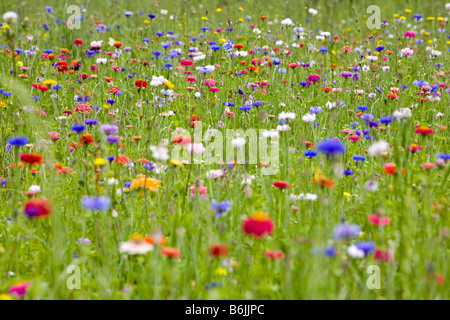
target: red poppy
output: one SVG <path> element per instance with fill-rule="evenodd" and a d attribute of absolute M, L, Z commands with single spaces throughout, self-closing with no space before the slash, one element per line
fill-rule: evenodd
<path fill-rule="evenodd" d="M 83 41 L 80 39 L 74 39 L 73 42 L 73 44 L 78 45 L 83 45 Z"/>
<path fill-rule="evenodd" d="M 33 198 L 35 199 L 30 199 L 25 205 L 24 210 L 24 214 L 30 218 L 45 217 L 50 215 L 51 214 L 51 210 L 50 205 L 48 201 L 42 198 Z"/>
<path fill-rule="evenodd" d="M 138 88 L 146 88 L 147 86 L 147 81 L 140 79 L 135 82 L 135 87 Z"/>
<path fill-rule="evenodd" d="M 42 156 L 39 155 L 34 153 L 29 153 L 25 154 L 22 154 L 20 157 L 20 161 L 21 161 L 30 165 L 39 164 L 41 164 L 43 159 Z"/>
<path fill-rule="evenodd" d="M 214 257 L 224 257 L 228 256 L 228 249 L 227 245 L 223 244 L 214 244 L 210 246 L 209 251 L 210 255 Z"/>

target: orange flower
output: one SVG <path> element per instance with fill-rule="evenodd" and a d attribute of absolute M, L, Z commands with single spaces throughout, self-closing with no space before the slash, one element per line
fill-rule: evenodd
<path fill-rule="evenodd" d="M 117 160 L 116 158 L 115 160 L 113 161 L 118 162 L 122 164 L 128 164 L 131 160 L 130 158 L 124 155 L 120 155 Z"/>
<path fill-rule="evenodd" d="M 147 235 L 144 239 L 146 242 L 152 245 L 154 245 L 154 240 L 152 235 Z M 160 246 L 162 246 L 167 243 L 167 239 L 165 237 L 161 237 L 159 243 Z"/>
<path fill-rule="evenodd" d="M 132 190 L 136 189 L 145 188 L 144 187 L 154 193 L 156 193 L 161 185 L 161 181 L 150 177 L 144 177 L 146 176 L 142 174 L 138 174 L 136 178 L 131 181 L 131 184 L 130 189 Z"/>
<path fill-rule="evenodd" d="M 93 143 L 93 139 L 91 135 L 92 134 L 87 133 L 80 136 L 80 143 L 83 144 L 91 144 Z"/>
<path fill-rule="evenodd" d="M 180 256 L 181 254 L 179 249 L 170 247 L 164 247 L 162 248 L 161 249 L 161 253 L 167 257 L 180 258 Z"/>
<path fill-rule="evenodd" d="M 385 169 L 385 173 L 389 175 L 392 175 L 397 173 L 396 164 L 394 163 L 387 163 L 382 167 Z"/>

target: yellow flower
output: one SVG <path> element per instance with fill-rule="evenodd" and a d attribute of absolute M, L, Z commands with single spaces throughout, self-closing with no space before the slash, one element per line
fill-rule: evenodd
<path fill-rule="evenodd" d="M 222 9 L 221 8 L 217 8 L 216 11 L 218 12 L 222 12 Z"/>
<path fill-rule="evenodd" d="M 147 18 L 144 22 L 146 24 L 150 24 L 150 22 Z"/>
<path fill-rule="evenodd" d="M 156 193 L 161 185 L 161 181 L 150 177 L 145 178 L 145 175 L 141 174 L 138 174 L 136 178 L 131 181 L 131 184 L 130 189 L 132 190 L 136 189 L 145 188 L 144 187 L 154 193 Z"/>
<path fill-rule="evenodd" d="M 444 21 L 444 18 L 442 17 L 437 17 L 437 20 L 440 21 Z"/>
<path fill-rule="evenodd" d="M 351 194 L 347 192 L 344 192 L 343 194 L 346 199 L 346 200 L 350 200 L 351 196 Z"/>
<path fill-rule="evenodd" d="M 180 161 L 175 159 L 171 159 L 170 162 L 172 164 L 176 166 L 181 166 L 179 167 L 183 166 L 183 163 Z"/>
<path fill-rule="evenodd" d="M 96 158 L 94 162 L 95 165 L 97 166 L 101 166 L 105 165 L 106 161 L 105 159 L 101 158 Z"/>
<path fill-rule="evenodd" d="M 428 32 L 424 32 L 425 37 L 426 36 L 429 36 L 431 34 Z"/>
<path fill-rule="evenodd" d="M 57 84 L 57 81 L 50 79 L 46 80 L 41 83 L 44 85 L 52 85 Z"/>
<path fill-rule="evenodd" d="M 110 107 L 106 104 L 104 104 L 103 107 L 104 109 L 108 109 Z"/>
<path fill-rule="evenodd" d="M 394 14 L 394 18 L 398 18 L 399 16 L 399 14 Z"/>
<path fill-rule="evenodd" d="M 227 269 L 223 268 L 217 268 L 215 271 L 217 275 L 224 276 L 228 275 L 228 273 Z"/>
<path fill-rule="evenodd" d="M 241 11 L 243 11 L 245 10 L 241 7 L 237 8 Z"/>
<path fill-rule="evenodd" d="M 239 22 L 243 22 L 244 20 L 241 18 L 238 19 Z"/>
<path fill-rule="evenodd" d="M 3 30 L 9 30 L 9 27 L 7 23 L 4 23 L 2 27 Z"/>
<path fill-rule="evenodd" d="M 10 295 L 6 294 L 0 294 L 0 300 L 12 300 L 12 297 Z"/>
<path fill-rule="evenodd" d="M 201 18 L 201 19 L 205 21 L 209 19 L 208 18 L 204 16 Z"/>
<path fill-rule="evenodd" d="M 175 87 L 170 81 L 165 81 L 164 83 L 167 88 L 172 89 Z"/>
<path fill-rule="evenodd" d="M 2 101 L 0 101 L 0 107 L 2 108 L 6 108 L 7 105 L 5 105 L 7 104 Z"/>
<path fill-rule="evenodd" d="M 18 61 L 16 65 L 18 66 L 16 67 L 20 67 L 18 68 L 23 67 L 23 62 L 22 61 Z"/>
<path fill-rule="evenodd" d="M 427 17 L 427 20 L 431 21 L 435 19 L 434 17 Z"/>
<path fill-rule="evenodd" d="M 405 9 L 405 13 L 410 13 L 413 12 L 409 9 Z"/>
<path fill-rule="evenodd" d="M 405 16 L 401 16 L 400 19 L 402 20 L 406 20 L 406 17 Z"/>

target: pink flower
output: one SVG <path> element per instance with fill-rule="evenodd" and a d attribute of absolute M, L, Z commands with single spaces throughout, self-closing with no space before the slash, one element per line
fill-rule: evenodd
<path fill-rule="evenodd" d="M 23 281 L 19 282 L 18 282 L 10 287 L 8 291 L 9 294 L 14 295 L 18 298 L 21 298 L 27 294 L 27 290 L 30 285 L 31 287 L 31 282 Z"/>
<path fill-rule="evenodd" d="M 390 222 L 389 217 L 381 217 L 375 214 L 373 214 L 368 217 L 368 221 L 373 224 L 375 224 L 378 226 L 385 225 L 389 225 Z"/>
<path fill-rule="evenodd" d="M 206 79 L 208 80 L 204 80 L 206 81 L 204 82 L 206 86 L 213 87 L 217 84 L 216 83 L 215 81 L 211 79 Z"/>
<path fill-rule="evenodd" d="M 426 169 L 431 169 L 437 166 L 435 165 L 437 164 L 431 163 L 427 162 L 429 163 L 425 163 L 421 164 L 422 167 Z"/>

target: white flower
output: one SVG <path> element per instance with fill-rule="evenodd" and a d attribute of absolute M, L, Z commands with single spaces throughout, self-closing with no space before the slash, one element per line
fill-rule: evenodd
<path fill-rule="evenodd" d="M 378 187 L 378 182 L 374 180 L 368 180 L 365 184 L 365 189 L 370 192 L 374 192 L 377 191 Z"/>
<path fill-rule="evenodd" d="M 41 192 L 41 189 L 39 185 L 31 185 L 28 190 L 29 192 L 36 193 Z"/>
<path fill-rule="evenodd" d="M 329 100 L 326 104 L 326 109 L 332 109 L 336 107 L 337 106 L 336 102 L 329 102 Z"/>
<path fill-rule="evenodd" d="M 330 36 L 330 32 L 321 32 L 321 35 L 324 36 Z"/>
<path fill-rule="evenodd" d="M 394 111 L 393 115 L 399 122 L 403 122 L 405 121 L 412 116 L 411 109 L 407 108 L 401 108 L 395 111 Z"/>
<path fill-rule="evenodd" d="M 358 249 L 355 245 L 351 245 L 353 246 L 348 247 L 348 253 L 351 257 L 356 258 L 364 258 L 365 255 L 363 250 Z"/>
<path fill-rule="evenodd" d="M 248 53 L 247 51 L 237 51 L 236 54 L 236 56 L 241 57 L 245 57 L 249 54 Z"/>
<path fill-rule="evenodd" d="M 260 29 L 256 28 L 255 29 L 254 27 L 253 32 L 257 34 L 261 34 L 261 33 Z"/>
<path fill-rule="evenodd" d="M 119 250 L 120 253 L 124 253 L 124 252 L 132 255 L 141 254 L 145 254 L 153 250 L 154 246 L 150 244 L 145 241 L 146 240 L 140 239 L 142 240 L 132 240 L 120 243 Z"/>
<path fill-rule="evenodd" d="M 160 77 L 154 76 L 152 76 L 152 79 L 150 83 L 151 86 L 158 86 L 164 84 L 164 82 L 167 80 L 162 76 L 158 76 Z"/>
<path fill-rule="evenodd" d="M 440 51 L 436 50 L 431 50 L 431 56 L 434 57 L 440 56 L 442 53 Z"/>
<path fill-rule="evenodd" d="M 194 61 L 198 61 L 202 60 L 206 58 L 206 55 L 205 54 L 201 54 L 199 55 L 194 57 L 193 59 Z"/>
<path fill-rule="evenodd" d="M 275 42 L 275 45 L 280 46 L 284 43 L 283 42 L 282 40 L 279 40 Z"/>
<path fill-rule="evenodd" d="M 292 201 L 299 200 L 304 200 L 315 201 L 319 198 L 318 197 L 316 194 L 306 193 L 307 194 L 302 193 L 298 195 L 292 194 L 291 193 L 290 198 Z"/>
<path fill-rule="evenodd" d="M 369 71 L 370 67 L 369 69 L 369 66 L 365 65 L 362 66 L 362 71 L 365 72 Z"/>
<path fill-rule="evenodd" d="M 161 9 L 160 13 L 163 15 L 167 15 L 168 11 L 169 10 Z"/>
<path fill-rule="evenodd" d="M 244 174 L 242 177 L 243 179 L 241 183 L 242 184 L 251 185 L 252 181 L 255 177 L 254 175 Z"/>
<path fill-rule="evenodd" d="M 286 124 L 282 125 L 277 126 L 277 130 L 280 131 L 286 131 L 290 130 L 290 127 Z"/>
<path fill-rule="evenodd" d="M 194 98 L 200 98 L 201 97 L 201 93 L 200 92 L 196 92 L 194 96 L 196 97 Z"/>
<path fill-rule="evenodd" d="M 198 154 L 203 153 L 205 150 L 205 148 L 202 143 L 190 143 L 188 147 L 189 152 L 194 152 L 192 153 Z"/>
<path fill-rule="evenodd" d="M 150 150 L 151 148 L 153 158 L 157 159 L 158 160 L 168 160 L 170 159 L 169 154 L 169 150 L 164 146 L 150 146 Z"/>
<path fill-rule="evenodd" d="M 388 151 L 389 147 L 390 146 L 388 142 L 381 140 L 379 141 L 374 143 L 370 146 L 368 150 L 368 154 L 371 156 L 375 156 L 379 155 L 384 152 Z"/>
<path fill-rule="evenodd" d="M 279 136 L 279 135 L 278 131 L 273 130 L 262 131 L 262 136 L 265 138 L 274 138 Z"/>
<path fill-rule="evenodd" d="M 220 170 L 210 170 L 210 171 L 206 173 L 206 177 L 209 178 L 215 179 L 219 177 L 223 176 L 223 171 L 219 169 Z"/>
<path fill-rule="evenodd" d="M 378 59 L 378 57 L 376 56 L 367 56 L 367 60 L 370 61 L 377 61 Z"/>
<path fill-rule="evenodd" d="M 382 70 L 385 71 L 389 71 L 390 69 L 390 67 L 389 66 L 386 66 L 382 67 Z"/>
<path fill-rule="evenodd" d="M 9 11 L 3 14 L 3 20 L 8 23 L 16 23 L 18 18 L 17 12 Z"/>
<path fill-rule="evenodd" d="M 289 18 L 287 18 L 283 20 L 282 19 L 281 24 L 284 25 L 288 26 L 293 24 L 292 20 Z"/>
<path fill-rule="evenodd" d="M 245 144 L 246 143 L 245 138 L 237 137 L 235 137 L 232 141 L 232 143 L 233 147 L 238 148 L 242 148 Z"/>
<path fill-rule="evenodd" d="M 303 121 L 307 123 L 310 123 L 316 120 L 316 114 L 306 113 L 308 114 L 305 114 L 302 118 Z"/>
<path fill-rule="evenodd" d="M 279 120 L 284 120 L 291 119 L 291 120 L 295 119 L 296 115 L 295 113 L 287 112 L 281 112 L 278 117 Z"/>
<path fill-rule="evenodd" d="M 450 11 L 450 3 L 448 3 L 445 5 L 445 9 L 448 11 Z"/>
<path fill-rule="evenodd" d="M 438 112 L 435 116 L 435 118 L 440 118 L 444 116 L 444 114 L 440 112 Z"/>
<path fill-rule="evenodd" d="M 309 8 L 308 12 L 313 16 L 315 16 L 318 12 L 318 11 L 312 8 Z"/>
<path fill-rule="evenodd" d="M 97 64 L 106 64 L 107 62 L 107 58 L 97 58 L 96 61 Z"/>
<path fill-rule="evenodd" d="M 196 67 L 197 70 L 204 69 L 205 69 L 209 72 L 207 73 L 210 73 L 215 70 L 215 66 L 211 65 L 208 65 L 204 67 Z"/>

